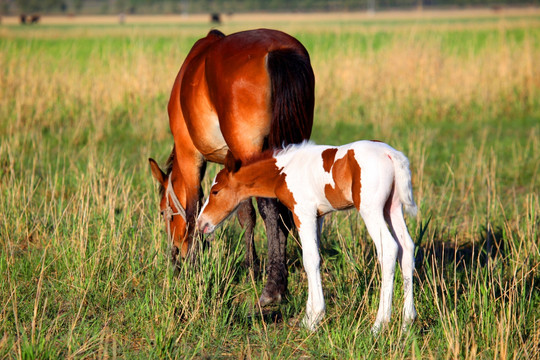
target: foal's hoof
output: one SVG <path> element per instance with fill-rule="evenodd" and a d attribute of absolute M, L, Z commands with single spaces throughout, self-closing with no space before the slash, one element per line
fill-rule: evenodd
<path fill-rule="evenodd" d="M 374 337 L 378 337 L 381 333 L 382 332 L 386 329 L 388 324 L 386 323 L 376 323 L 372 326 L 371 331 L 371 332 Z"/>
<path fill-rule="evenodd" d="M 371 329 L 371 333 L 374 337 L 378 337 L 379 333 L 380 335 L 381 327 L 378 325 L 373 325 Z"/>
<path fill-rule="evenodd" d="M 287 323 L 289 327 L 297 329 L 300 329 L 302 326 L 302 317 L 298 316 L 295 317 L 291 318 L 290 318 Z"/>
<path fill-rule="evenodd" d="M 312 318 L 306 315 L 302 317 L 301 316 L 297 316 L 293 318 L 289 319 L 288 323 L 289 327 L 299 329 L 305 329 L 314 332 L 319 328 L 321 324 L 321 320 L 322 320 L 324 316 L 324 312 Z"/>
<path fill-rule="evenodd" d="M 401 330 L 404 333 L 408 333 L 411 329 L 413 323 L 415 319 L 416 318 L 410 318 L 412 319 L 408 319 L 404 320 L 402 325 Z"/>

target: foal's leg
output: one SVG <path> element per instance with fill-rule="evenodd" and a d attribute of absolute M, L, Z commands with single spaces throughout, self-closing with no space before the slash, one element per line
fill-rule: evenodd
<path fill-rule="evenodd" d="M 298 225 L 298 230 L 302 246 L 302 254 L 304 267 L 308 281 L 308 296 L 306 308 L 306 314 L 302 322 L 303 326 L 312 331 L 316 330 L 318 324 L 322 319 L 325 313 L 325 306 L 320 271 L 320 258 L 318 245 L 318 241 L 320 234 L 320 223 L 314 218 L 303 218 Z"/>
<path fill-rule="evenodd" d="M 414 304 L 413 290 L 414 256 L 414 243 L 409 233 L 404 219 L 401 202 L 395 193 L 385 206 L 385 218 L 392 231 L 392 234 L 399 245 L 398 259 L 400 264 L 403 278 L 404 297 L 403 316 L 403 328 L 405 328 L 416 319 L 417 313 Z"/>
<path fill-rule="evenodd" d="M 383 214 L 383 206 L 377 207 L 368 207 L 360 205 L 360 213 L 365 222 L 367 229 L 375 244 L 379 262 L 381 266 L 382 280 L 379 308 L 375 322 L 371 331 L 375 334 L 390 321 L 395 269 L 398 251 L 398 245 L 386 225 Z"/>
<path fill-rule="evenodd" d="M 259 274 L 259 260 L 257 256 L 255 247 L 254 242 L 254 229 L 256 221 L 256 216 L 254 207 L 251 199 L 242 202 L 239 208 L 237 213 L 240 224 L 245 231 L 244 233 L 244 237 L 246 245 L 246 253 L 244 261 L 244 265 L 249 268 L 253 268 L 255 274 Z"/>
<path fill-rule="evenodd" d="M 321 236 L 322 228 L 324 221 L 324 214 L 323 216 L 319 216 L 317 219 L 317 246 L 320 250 L 321 244 Z"/>
<path fill-rule="evenodd" d="M 288 274 L 286 263 L 286 246 L 288 230 L 291 226 L 289 213 L 285 206 L 275 199 L 259 198 L 257 200 L 260 214 L 264 221 L 268 240 L 268 253 L 267 276 L 267 281 L 259 300 L 259 305 L 262 306 L 275 302 L 280 302 L 285 293 L 287 288 Z M 290 223 L 285 225 L 284 221 Z"/>

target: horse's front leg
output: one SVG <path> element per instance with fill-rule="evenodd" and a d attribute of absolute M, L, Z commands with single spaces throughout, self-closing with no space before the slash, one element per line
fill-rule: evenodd
<path fill-rule="evenodd" d="M 320 271 L 320 258 L 318 245 L 320 233 L 320 224 L 315 217 L 312 218 L 306 217 L 297 220 L 297 225 L 302 246 L 303 262 L 308 281 L 308 296 L 306 308 L 306 314 L 302 322 L 303 326 L 312 331 L 316 330 L 319 323 L 322 319 L 325 313 L 325 306 Z"/>
<path fill-rule="evenodd" d="M 201 180 L 204 175 L 206 168 L 206 162 L 200 153 L 195 151 L 189 152 L 179 152 L 177 147 L 176 159 L 182 159 L 177 163 L 178 167 L 173 166 L 172 178 L 178 177 L 182 180 L 176 181 L 181 186 L 174 186 L 174 190 L 181 202 L 185 202 L 185 211 L 186 219 L 184 220 L 179 216 L 175 216 L 171 224 L 174 224 L 173 243 L 173 262 L 177 263 L 175 256 L 178 252 L 175 247 L 179 248 L 181 257 L 193 261 L 198 254 L 200 241 L 195 237 L 196 219 L 201 206 L 203 195 L 201 184 Z"/>
<path fill-rule="evenodd" d="M 237 213 L 240 224 L 244 230 L 244 236 L 246 247 L 246 253 L 244 261 L 244 266 L 247 268 L 252 268 L 255 274 L 258 275 L 260 271 L 259 266 L 260 266 L 255 247 L 254 240 L 254 229 L 256 221 L 256 216 L 254 207 L 251 198 L 250 199 L 243 201 L 239 207 Z"/>
<path fill-rule="evenodd" d="M 286 207 L 275 199 L 263 198 L 258 198 L 257 201 L 260 214 L 264 221 L 268 240 L 268 248 L 267 281 L 259 300 L 259 305 L 264 306 L 271 303 L 280 302 L 286 291 L 288 282 L 288 272 L 286 264 L 286 248 L 288 232 L 292 225 L 290 218 L 289 212 Z"/>

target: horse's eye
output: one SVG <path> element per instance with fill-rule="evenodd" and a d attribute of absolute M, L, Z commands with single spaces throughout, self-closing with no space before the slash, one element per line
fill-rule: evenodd
<path fill-rule="evenodd" d="M 164 214 L 164 210 L 161 210 L 160 213 L 162 217 Z"/>
<path fill-rule="evenodd" d="M 219 190 L 212 190 L 211 193 L 211 195 L 215 195 L 214 196 L 218 194 L 219 192 Z"/>

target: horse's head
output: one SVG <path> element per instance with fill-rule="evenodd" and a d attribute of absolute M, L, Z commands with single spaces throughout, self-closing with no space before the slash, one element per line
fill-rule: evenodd
<path fill-rule="evenodd" d="M 160 210 L 165 222 L 166 229 L 169 241 L 171 241 L 173 245 L 172 253 L 173 261 L 176 261 L 178 251 L 183 258 L 187 256 L 189 249 L 189 241 L 185 209 L 177 196 L 181 196 L 184 191 L 182 184 L 181 178 L 174 177 L 172 168 L 165 173 L 159 167 L 155 160 L 149 159 L 151 169 L 153 177 L 159 182 L 161 199 L 160 202 Z"/>
<path fill-rule="evenodd" d="M 236 179 L 240 165 L 239 161 L 231 164 L 226 162 L 225 167 L 216 176 L 213 183 L 208 197 L 197 220 L 197 226 L 200 231 L 206 234 L 210 233 L 231 215 L 232 215 L 241 202 L 246 197 L 242 195 L 241 186 L 243 184 Z"/>

